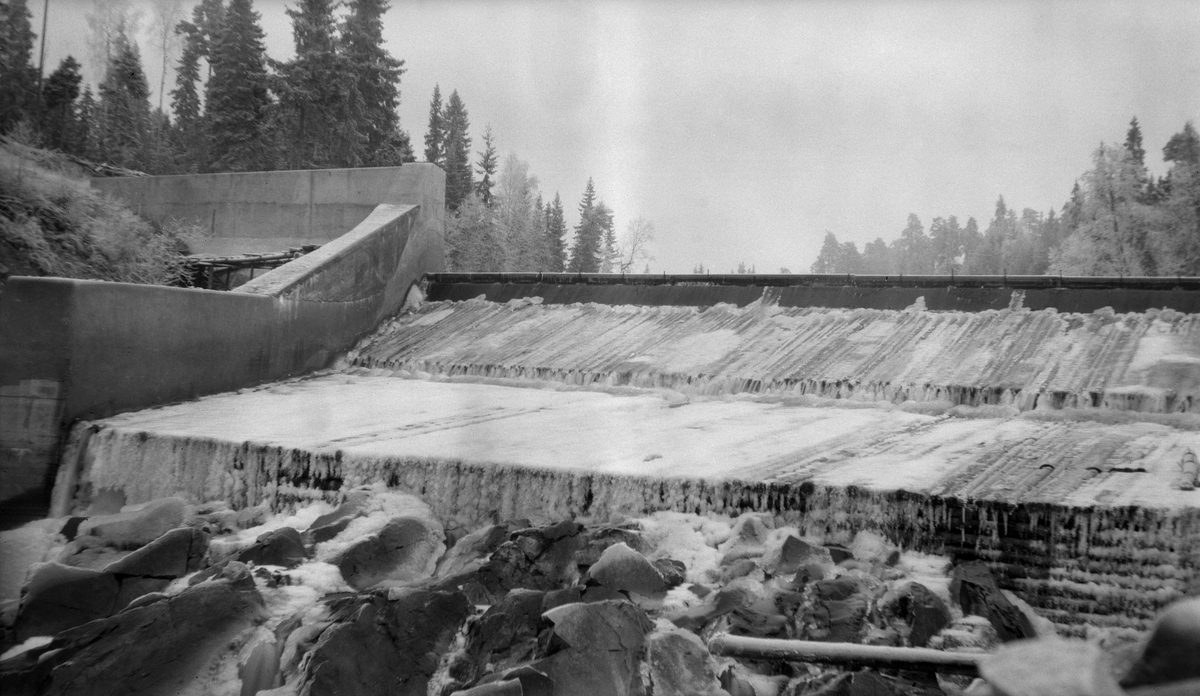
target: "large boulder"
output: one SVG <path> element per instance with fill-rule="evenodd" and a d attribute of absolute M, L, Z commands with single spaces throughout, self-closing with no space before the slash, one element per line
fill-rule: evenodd
<path fill-rule="evenodd" d="M 735 523 L 730 537 L 718 548 L 723 554 L 721 564 L 729 564 L 742 559 L 762 557 L 766 551 L 765 545 L 771 532 L 758 514 L 743 514 Z"/>
<path fill-rule="evenodd" d="M 1126 688 L 1189 680 L 1200 679 L 1200 598 L 1193 597 L 1173 603 L 1157 621 L 1140 657 L 1121 681 L 1121 685 Z"/>
<path fill-rule="evenodd" d="M 17 639 L 22 641 L 30 637 L 52 635 L 87 622 L 110 616 L 116 608 L 120 586 L 118 580 L 110 573 L 98 570 L 72 567 L 58 563 L 48 563 L 37 568 L 29 581 L 17 615 L 14 630 Z"/>
<path fill-rule="evenodd" d="M 915 647 L 926 647 L 931 639 L 950 623 L 952 617 L 944 602 L 924 585 L 914 582 L 905 586 L 896 606 L 897 612 L 906 622 L 910 630 L 908 641 L 909 645 Z"/>
<path fill-rule="evenodd" d="M 964 614 L 982 616 L 991 622 L 1001 640 L 1005 642 L 1025 638 L 1036 637 L 1036 632 L 1028 617 L 1005 597 L 987 565 L 982 562 L 974 561 L 955 567 L 951 574 L 953 578 L 950 587 L 951 598 L 959 605 Z"/>
<path fill-rule="evenodd" d="M 281 566 L 287 568 L 293 568 L 304 562 L 307 556 L 303 541 L 299 532 L 292 527 L 284 527 L 261 534 L 252 545 L 238 554 L 237 561 L 244 563 L 253 563 L 260 566 L 265 565 Z"/>
<path fill-rule="evenodd" d="M 183 524 L 186 506 L 184 500 L 177 498 L 167 498 L 153 501 L 142 506 L 137 510 L 93 517 L 82 523 L 79 528 L 80 533 L 98 537 L 114 547 L 130 549 L 140 547 L 153 541 L 172 529 L 179 527 Z"/>
<path fill-rule="evenodd" d="M 812 584 L 812 603 L 803 614 L 805 636 L 810 639 L 837 642 L 859 642 L 863 632 L 865 621 L 871 598 L 862 579 L 847 575 L 836 579 L 819 581 Z"/>
<path fill-rule="evenodd" d="M 647 596 L 659 594 L 667 588 L 661 572 L 645 557 L 622 542 L 618 542 L 606 548 L 595 563 L 588 569 L 587 579 L 616 591 L 634 592 Z"/>
<path fill-rule="evenodd" d="M 647 638 L 647 665 L 651 692 L 656 696 L 728 696 L 722 687 L 717 675 L 714 662 L 704 643 L 693 632 L 676 629 L 652 634 Z"/>
<path fill-rule="evenodd" d="M 421 590 L 400 590 L 393 601 L 377 594 L 355 598 L 353 605 L 338 612 L 346 619 L 327 628 L 311 650 L 299 688 L 299 696 L 373 696 L 380 693 L 395 696 L 426 696 L 430 679 L 437 670 L 439 662 L 471 609 L 463 593 L 432 592 Z"/>
<path fill-rule="evenodd" d="M 180 593 L 62 632 L 36 656 L 38 660 L 27 669 L 4 674 L 0 690 L 7 694 L 35 693 L 50 696 L 81 694 L 93 696 L 177 693 L 193 686 L 198 678 L 207 678 L 209 669 L 230 650 L 231 643 L 264 616 L 262 599 L 253 587 L 231 580 L 204 582 Z"/>
<path fill-rule="evenodd" d="M 565 605 L 546 612 L 545 617 L 552 625 L 547 642 L 547 657 L 533 664 L 534 668 L 546 674 L 555 684 L 554 696 L 628 696 L 642 693 L 644 689 L 639 669 L 646 634 L 651 630 L 652 624 L 641 609 L 628 601 L 609 601 Z"/>
<path fill-rule="evenodd" d="M 117 575 L 172 579 L 180 577 L 201 567 L 208 549 L 209 537 L 202 530 L 188 527 L 181 527 L 169 531 L 145 546 L 106 567 L 105 571 Z"/>
<path fill-rule="evenodd" d="M 582 526 L 572 521 L 564 521 L 555 524 L 516 530 L 492 552 L 485 563 L 473 571 L 449 579 L 438 586 L 461 588 L 477 603 L 491 604 L 500 600 L 508 591 L 518 588 L 553 591 L 574 585 L 580 578 L 575 556 L 585 542 Z"/>
<path fill-rule="evenodd" d="M 489 607 L 479 619 L 471 623 L 467 631 L 464 647 L 449 667 L 449 675 L 459 686 L 474 684 L 489 673 L 494 674 L 510 669 L 536 658 L 538 647 L 538 633 L 546 593 L 538 590 L 516 589 L 511 591 L 499 602 Z"/>
<path fill-rule="evenodd" d="M 510 531 L 506 526 L 496 524 L 487 526 L 467 534 L 459 539 L 439 562 L 436 575 L 440 577 L 452 577 L 476 571 L 483 567 L 492 553 L 507 539 Z"/>
<path fill-rule="evenodd" d="M 400 516 L 391 519 L 378 533 L 369 536 L 346 549 L 334 560 L 347 584 L 361 591 L 378 585 L 401 586 L 430 577 L 444 548 L 441 530 L 433 528 L 423 518 Z"/>

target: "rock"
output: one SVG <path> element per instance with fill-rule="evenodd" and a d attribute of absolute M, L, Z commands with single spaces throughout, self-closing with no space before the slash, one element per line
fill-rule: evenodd
<path fill-rule="evenodd" d="M 607 601 L 594 603 L 565 605 L 547 612 L 544 617 L 553 624 L 547 643 L 548 656 L 530 666 L 547 675 L 555 684 L 555 696 L 626 696 L 643 693 L 639 666 L 646 635 L 653 626 L 642 610 L 627 601 Z"/>
<path fill-rule="evenodd" d="M 118 576 L 120 588 L 115 604 L 114 612 L 122 610 L 136 600 L 145 595 L 158 593 L 165 589 L 172 581 L 167 578 L 159 578 L 135 576 Z"/>
<path fill-rule="evenodd" d="M 241 552 L 237 557 L 238 562 L 253 563 L 260 566 L 265 565 L 281 566 L 287 568 L 293 568 L 306 561 L 307 555 L 300 533 L 292 527 L 283 527 L 265 533 L 259 536 L 253 545 Z"/>
<path fill-rule="evenodd" d="M 1200 631 L 1200 598 L 1193 598 L 1178 601 L 1169 606 L 1156 623 L 1141 655 L 1121 681 L 1121 685 L 1126 688 L 1194 679 L 1200 679 Z"/>
<path fill-rule="evenodd" d="M 558 590 L 551 590 L 546 592 L 544 598 L 542 606 L 542 614 L 553 608 L 567 604 L 577 603 L 582 601 L 583 587 L 578 585 Z"/>
<path fill-rule="evenodd" d="M 148 544 L 172 529 L 182 526 L 184 520 L 185 504 L 183 500 L 178 498 L 167 498 L 153 501 L 134 511 L 92 517 L 80 525 L 80 533 L 99 537 L 109 544 L 118 548 L 132 549 Z"/>
<path fill-rule="evenodd" d="M 1034 629 L 1026 616 L 1004 596 L 987 565 L 977 560 L 953 568 L 950 594 L 965 614 L 972 614 L 985 617 L 992 623 L 1000 639 L 1004 642 L 1036 636 Z"/>
<path fill-rule="evenodd" d="M 229 649 L 230 642 L 263 617 L 262 599 L 254 589 L 240 588 L 227 581 L 205 583 L 188 589 L 178 595 L 124 611 L 114 616 L 82 625 L 59 634 L 51 645 L 52 651 L 45 654 L 34 669 L 12 676 L 17 686 L 48 696 L 85 693 L 93 696 L 178 693 L 193 687 L 197 679 L 207 677 L 215 659 Z M 14 684 L 5 683 L 6 691 Z"/>
<path fill-rule="evenodd" d="M 828 544 L 823 547 L 830 553 L 831 560 L 835 564 L 839 564 L 844 561 L 853 558 L 853 554 L 849 549 L 842 545 L 836 544 Z"/>
<path fill-rule="evenodd" d="M 1034 632 L 1031 637 L 1041 638 L 1058 637 L 1058 632 L 1054 623 L 1048 619 L 1037 614 L 1033 607 L 1026 602 L 1014 592 L 1007 590 L 1002 590 L 1002 594 L 1024 615 Z"/>
<path fill-rule="evenodd" d="M 864 670 L 851 675 L 848 692 L 849 696 L 899 696 L 899 692 L 895 688 L 892 681 L 870 670 Z"/>
<path fill-rule="evenodd" d="M 727 696 L 719 681 L 711 655 L 700 638 L 691 632 L 676 629 L 668 631 L 652 633 L 646 640 L 650 692 L 657 696 Z"/>
<path fill-rule="evenodd" d="M 520 588 L 544 590 L 557 590 L 576 584 L 579 579 L 579 571 L 574 559 L 584 540 L 581 533 L 584 528 L 571 520 L 543 527 L 523 529 L 513 532 L 510 539 L 497 547 L 483 567 L 472 576 L 471 583 L 477 585 L 478 589 L 496 601 L 511 589 Z"/>
<path fill-rule="evenodd" d="M 425 696 L 430 678 L 437 670 L 439 661 L 470 611 L 466 597 L 460 592 L 432 592 L 421 590 L 400 590 L 393 601 L 374 595 L 356 597 L 347 612 L 349 619 L 331 626 L 323 632 L 306 659 L 298 692 L 300 696 L 373 696 L 380 693 L 398 696 Z"/>
<path fill-rule="evenodd" d="M 461 674 L 461 682 L 472 683 L 483 675 L 488 665 L 492 665 L 495 671 L 507 669 L 536 658 L 538 630 L 543 611 L 544 591 L 516 589 L 510 592 L 498 603 L 490 607 L 468 630 L 464 651 L 470 662 L 468 669 Z"/>
<path fill-rule="evenodd" d="M 756 696 L 756 691 L 750 681 L 740 675 L 735 667 L 731 665 L 723 671 L 720 677 L 720 684 L 723 690 L 731 696 Z"/>
<path fill-rule="evenodd" d="M 828 549 L 810 544 L 793 535 L 786 538 L 783 543 L 778 564 L 772 570 L 774 575 L 785 575 L 794 574 L 805 565 L 810 563 L 830 566 L 834 565 Z"/>
<path fill-rule="evenodd" d="M 483 567 L 489 557 L 508 537 L 508 529 L 502 525 L 491 525 L 470 533 L 458 540 L 439 563 L 435 574 L 439 577 L 450 577 L 478 570 Z"/>
<path fill-rule="evenodd" d="M 339 555 L 334 561 L 348 584 L 360 591 L 382 584 L 400 585 L 423 579 L 432 575 L 437 559 L 443 551 L 441 530 L 432 529 L 424 520 L 415 517 L 399 516 L 391 519 L 379 532 L 356 543 Z"/>
<path fill-rule="evenodd" d="M 607 547 L 599 558 L 588 571 L 587 578 L 614 590 L 632 592 L 647 596 L 655 595 L 665 591 L 666 585 L 661 574 L 655 566 L 642 555 L 621 541 Z"/>
<path fill-rule="evenodd" d="M 270 506 L 265 502 L 258 505 L 238 510 L 234 522 L 239 529 L 247 529 L 259 526 L 265 523 L 271 512 Z"/>
<path fill-rule="evenodd" d="M 1057 639 L 1021 640 L 1004 645 L 995 653 L 982 658 L 979 665 L 980 673 L 998 696 L 1124 696 L 1122 691 L 1105 663 L 1102 652 L 1098 646 L 1082 641 L 1069 641 Z"/>
<path fill-rule="evenodd" d="M 342 504 L 332 512 L 319 516 L 303 534 L 303 539 L 306 544 L 311 545 L 328 541 L 344 531 L 351 521 L 362 515 L 363 505 L 362 497 L 353 497 Z"/>
<path fill-rule="evenodd" d="M 474 687 L 469 689 L 452 692 L 451 696 L 524 696 L 524 691 L 520 680 L 510 680 L 495 682 Z"/>
<path fill-rule="evenodd" d="M 583 567 L 588 567 L 596 563 L 606 550 L 615 544 L 621 543 L 637 552 L 642 553 L 648 549 L 639 531 L 616 526 L 605 526 L 588 529 L 585 533 L 585 544 L 576 554 L 576 562 Z"/>
<path fill-rule="evenodd" d="M 721 567 L 720 582 L 727 583 L 753 574 L 760 569 L 758 562 L 754 559 L 750 558 L 742 558 Z"/>
<path fill-rule="evenodd" d="M 226 580 L 243 589 L 253 589 L 255 585 L 252 574 L 244 564 L 232 559 L 226 559 L 194 575 L 188 579 L 189 587 L 210 580 Z"/>
<path fill-rule="evenodd" d="M 822 640 L 838 642 L 859 642 L 870 601 L 862 581 L 848 575 L 838 579 L 818 581 L 812 584 L 812 606 L 805 609 L 804 618 L 807 639 Z"/>
<path fill-rule="evenodd" d="M 954 621 L 935 636 L 929 640 L 928 647 L 941 650 L 960 652 L 990 652 L 999 646 L 1001 642 L 994 627 L 989 620 L 983 617 L 968 615 Z"/>
<path fill-rule="evenodd" d="M 524 666 L 503 672 L 500 676 L 500 681 L 516 680 L 521 684 L 523 696 L 554 696 L 554 682 L 547 675 L 528 666 Z"/>
<path fill-rule="evenodd" d="M 793 587 L 803 587 L 812 582 L 823 580 L 827 578 L 832 564 L 826 565 L 821 563 L 805 562 L 797 571 L 792 580 Z"/>
<path fill-rule="evenodd" d="M 110 616 L 115 609 L 120 586 L 117 580 L 112 574 L 96 570 L 71 567 L 58 563 L 49 563 L 36 568 L 25 589 L 14 627 L 16 639 L 22 641 L 34 636 L 54 635 L 67 629 L 98 619 Z"/>
<path fill-rule="evenodd" d="M 117 575 L 175 579 L 200 568 L 208 549 L 209 540 L 207 534 L 195 528 L 181 527 L 169 531 L 152 542 L 106 567 L 104 571 Z"/>
<path fill-rule="evenodd" d="M 659 572 L 667 589 L 669 589 L 679 586 L 686 580 L 687 569 L 684 563 L 680 561 L 667 558 L 653 560 L 653 565 Z"/>
<path fill-rule="evenodd" d="M 908 639 L 908 645 L 915 647 L 926 647 L 931 639 L 950 623 L 951 615 L 944 602 L 925 586 L 914 582 L 908 584 L 898 602 L 898 613 L 904 618 L 911 630 Z"/>
<path fill-rule="evenodd" d="M 65 565 L 96 570 L 103 570 L 110 565 L 131 554 L 130 550 L 119 550 L 108 545 L 102 538 L 87 535 L 81 535 L 64 546 L 57 560 Z"/>
<path fill-rule="evenodd" d="M 744 559 L 762 557 L 766 551 L 765 545 L 770 535 L 770 531 L 761 518 L 757 515 L 747 513 L 740 516 L 734 525 L 730 538 L 719 547 L 723 554 L 721 564 L 727 564 Z"/>

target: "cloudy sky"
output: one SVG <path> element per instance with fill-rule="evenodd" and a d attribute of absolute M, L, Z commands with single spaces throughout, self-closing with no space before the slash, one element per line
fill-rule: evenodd
<path fill-rule="evenodd" d="M 743 261 L 761 272 L 808 271 L 826 231 L 861 245 L 878 237 L 893 239 L 913 212 L 927 225 L 933 216 L 975 216 L 984 227 L 999 194 L 1017 208 L 1059 209 L 1100 141 L 1121 141 L 1133 115 L 1141 121 L 1151 169 L 1162 173 L 1161 146 L 1188 120 L 1200 121 L 1200 2 L 839 1 L 831 2 L 648 0 L 619 2 L 394 0 L 385 21 L 387 48 L 407 63 L 402 82 L 401 121 L 421 151 L 432 90 L 458 90 L 468 108 L 477 150 L 485 125 L 491 124 L 502 157 L 512 152 L 528 162 L 548 198 L 560 192 L 571 219 L 589 175 L 622 228 L 634 217 L 645 216 L 658 228 L 654 271 L 687 272 L 697 263 L 725 272 Z M 70 52 L 90 69 L 86 36 L 91 0 L 50 0 L 46 55 L 47 72 Z M 270 56 L 284 60 L 293 52 L 287 0 L 258 0 Z M 160 72 L 148 38 L 138 39 L 155 90 Z M 153 2 L 130 0 L 150 24 Z M 28 0 L 40 35 L 42 0 Z"/>

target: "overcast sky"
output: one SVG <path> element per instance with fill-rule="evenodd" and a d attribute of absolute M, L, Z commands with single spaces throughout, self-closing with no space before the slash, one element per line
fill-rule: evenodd
<path fill-rule="evenodd" d="M 910 2 L 783 2 L 683 1 L 581 2 L 394 0 L 384 22 L 388 50 L 405 61 L 400 118 L 420 154 L 433 87 L 458 91 L 469 111 L 476 151 L 490 123 L 502 158 L 512 151 L 528 162 L 548 199 L 560 192 L 571 224 L 588 176 L 615 213 L 619 232 L 636 215 L 653 220 L 659 233 L 653 271 L 688 272 L 697 263 L 725 272 L 743 261 L 763 272 L 807 272 L 827 231 L 858 244 L 897 237 L 911 211 L 927 225 L 934 216 L 975 216 L 984 228 L 1000 193 L 1016 208 L 1059 209 L 1100 141 L 1122 141 L 1132 115 L 1141 121 L 1151 170 L 1162 173 L 1161 147 L 1187 120 L 1200 121 L 1200 2 Z M 86 39 L 90 0 L 50 0 L 45 71 L 71 52 L 90 70 Z M 257 0 L 271 57 L 285 60 L 293 51 L 287 0 Z M 150 82 L 157 92 L 159 71 L 155 51 L 143 36 L 139 41 Z M 42 0 L 28 0 L 40 35 Z M 151 0 L 134 0 L 149 24 Z"/>

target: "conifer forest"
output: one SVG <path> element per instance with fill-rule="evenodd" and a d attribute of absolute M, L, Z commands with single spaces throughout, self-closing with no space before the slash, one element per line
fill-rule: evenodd
<path fill-rule="evenodd" d="M 156 6 L 148 49 L 143 53 L 120 2 L 99 3 L 88 19 L 96 56 L 66 58 L 38 73 L 37 42 L 28 0 L 0 1 L 0 132 L 10 138 L 120 170 L 165 174 L 388 166 L 423 160 L 439 165 L 446 173 L 446 261 L 451 270 L 639 273 L 651 271 L 656 230 L 653 222 L 639 215 L 618 231 L 613 210 L 604 201 L 605 182 L 579 181 L 581 193 L 543 191 L 528 162 L 516 154 L 502 155 L 489 125 L 473 139 L 467 98 L 451 85 L 437 85 L 429 99 L 428 122 L 419 143 L 400 123 L 398 113 L 405 62 L 384 48 L 383 16 L 392 9 L 386 0 L 294 0 L 288 8 L 296 54 L 283 62 L 267 56 L 260 16 L 250 0 L 167 0 Z M 1099 144 L 1058 209 L 1035 210 L 999 196 L 990 221 L 924 210 L 929 226 L 916 211 L 889 230 L 856 231 L 877 238 L 861 247 L 828 231 L 810 272 L 865 274 L 935 274 L 1200 275 L 1200 137 L 1189 120 L 1164 143 L 1145 143 L 1136 116 L 1125 134 L 1098 133 Z M 786 268 L 755 268 L 731 259 L 698 259 L 693 271 L 792 272 Z M 170 72 L 175 82 L 152 90 L 143 67 L 146 60 L 161 61 L 163 81 Z M 86 84 L 81 59 L 102 60 L 99 84 Z M 1156 178 L 1147 167 L 1147 158 L 1159 153 L 1168 170 Z"/>

